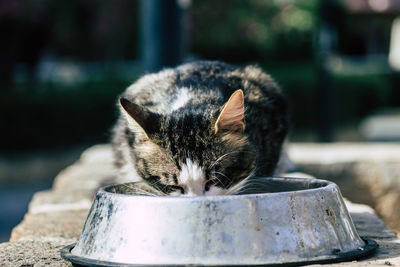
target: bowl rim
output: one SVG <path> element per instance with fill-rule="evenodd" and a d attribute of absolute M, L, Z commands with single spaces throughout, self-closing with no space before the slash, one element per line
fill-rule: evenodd
<path fill-rule="evenodd" d="M 164 196 L 150 195 L 142 195 L 130 194 L 118 193 L 107 191 L 107 189 L 117 186 L 134 183 L 136 182 L 123 183 L 121 184 L 112 184 L 98 188 L 97 194 L 108 195 L 112 195 L 113 197 L 132 198 L 160 199 L 164 200 L 173 201 L 216 201 L 227 200 L 231 199 L 252 198 L 257 198 L 270 196 L 274 196 L 279 193 L 282 197 L 286 197 L 294 193 L 297 195 L 309 194 L 311 192 L 324 188 L 333 190 L 339 188 L 335 183 L 328 180 L 312 178 L 286 177 L 272 177 L 254 177 L 257 179 L 268 179 L 278 181 L 287 181 L 303 183 L 306 181 L 310 184 L 319 184 L 323 185 L 313 188 L 307 188 L 298 190 L 294 190 L 277 192 L 253 193 L 248 194 L 232 195 L 194 196 L 172 196 L 168 195 Z"/>

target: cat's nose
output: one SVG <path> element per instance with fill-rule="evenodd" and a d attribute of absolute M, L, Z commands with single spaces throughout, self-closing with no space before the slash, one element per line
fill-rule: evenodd
<path fill-rule="evenodd" d="M 192 196 L 203 196 L 204 194 L 204 188 L 203 188 L 199 186 L 195 186 L 193 187 L 188 187 L 188 190 L 184 192 L 186 193 L 183 195 Z"/>

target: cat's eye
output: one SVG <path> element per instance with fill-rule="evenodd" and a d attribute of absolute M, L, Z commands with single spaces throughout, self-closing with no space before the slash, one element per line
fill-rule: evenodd
<path fill-rule="evenodd" d="M 209 180 L 205 183 L 204 188 L 205 191 L 209 191 L 210 187 L 215 184 L 215 179 L 211 179 Z"/>
<path fill-rule="evenodd" d="M 174 185 L 170 185 L 167 187 L 169 192 L 168 193 L 175 191 L 180 191 L 181 194 L 185 194 L 183 193 L 185 192 L 183 187 Z"/>

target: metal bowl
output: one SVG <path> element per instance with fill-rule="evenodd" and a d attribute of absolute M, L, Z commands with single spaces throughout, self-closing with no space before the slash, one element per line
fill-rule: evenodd
<path fill-rule="evenodd" d="M 134 266 L 201 265 L 219 266 L 224 265 L 250 265 L 322 263 L 332 261 L 340 261 L 358 258 L 373 252 L 377 245 L 372 240 L 366 241 L 360 238 L 349 215 L 337 185 L 328 181 L 313 179 L 287 178 L 257 178 L 254 183 L 258 185 L 241 195 L 225 196 L 189 197 L 168 197 L 142 196 L 112 192 L 122 192 L 126 185 L 114 185 L 99 189 L 78 242 L 63 249 L 61 254 L 66 259 L 77 264 L 92 266 L 109 266 L 130 265 Z"/>

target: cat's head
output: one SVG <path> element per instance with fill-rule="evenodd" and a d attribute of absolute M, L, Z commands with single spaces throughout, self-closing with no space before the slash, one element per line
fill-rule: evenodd
<path fill-rule="evenodd" d="M 255 153 L 244 132 L 245 127 L 244 118 L 244 98 L 242 90 L 237 90 L 219 110 L 210 112 L 191 112 L 187 110 L 179 110 L 172 114 L 162 115 L 153 112 L 124 98 L 120 98 L 120 104 L 126 119 L 127 127 L 126 133 L 131 151 L 131 159 L 136 167 L 138 173 L 144 180 L 155 188 L 163 195 L 185 195 L 189 196 L 208 195 L 219 195 L 235 193 L 249 176 L 251 176 L 255 166 Z"/>

